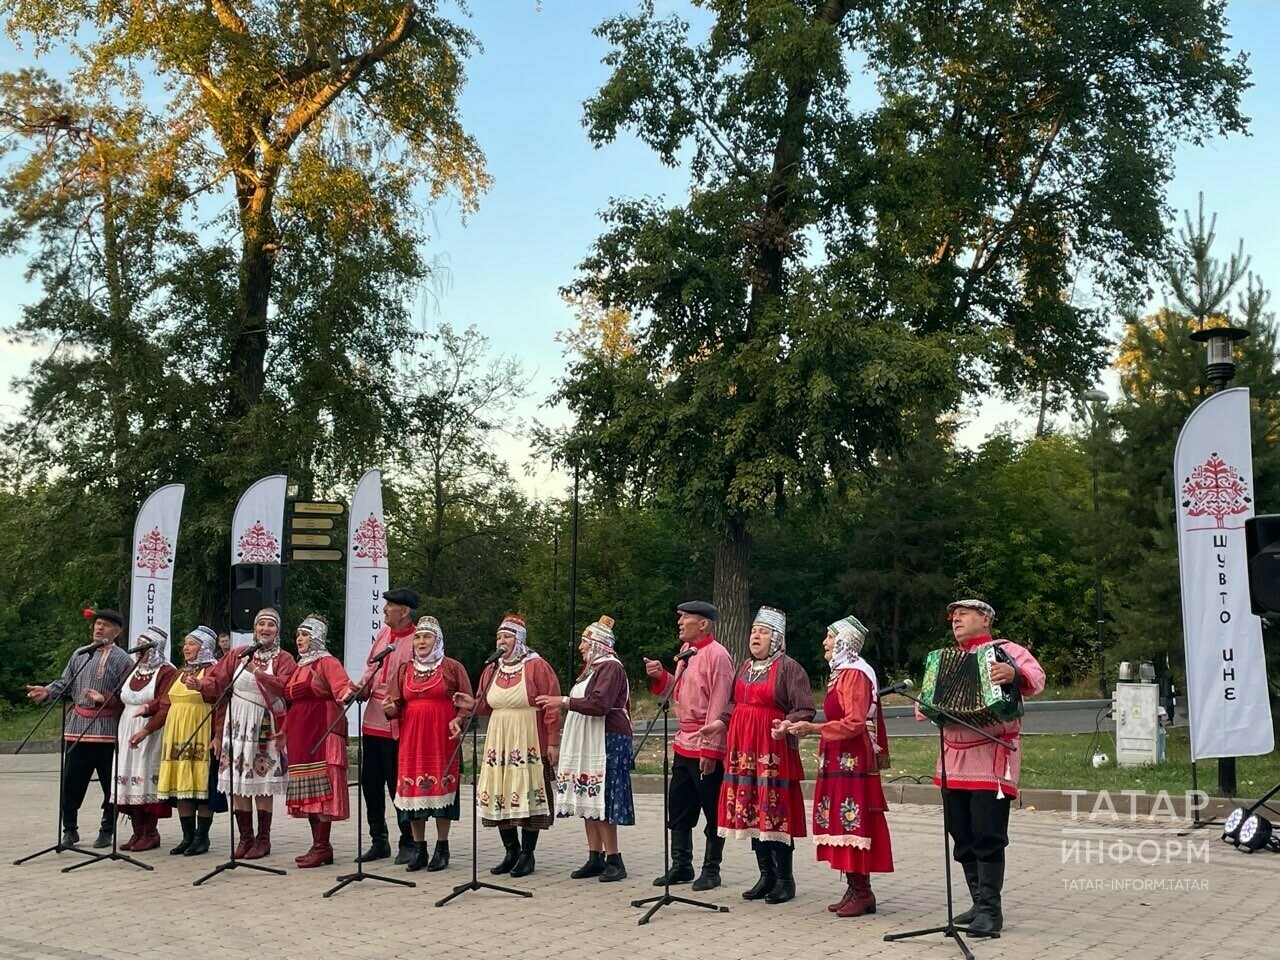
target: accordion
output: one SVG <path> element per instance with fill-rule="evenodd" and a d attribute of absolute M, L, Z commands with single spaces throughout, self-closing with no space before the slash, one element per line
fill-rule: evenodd
<path fill-rule="evenodd" d="M 990 679 L 990 668 L 997 663 L 1014 663 L 998 642 L 988 642 L 967 651 L 952 647 L 931 651 L 926 657 L 920 700 L 920 711 L 938 726 L 946 725 L 951 720 L 939 714 L 939 708 L 974 726 L 994 725 L 1021 717 L 1024 711 L 1021 693 L 1016 681 L 1000 686 Z"/>

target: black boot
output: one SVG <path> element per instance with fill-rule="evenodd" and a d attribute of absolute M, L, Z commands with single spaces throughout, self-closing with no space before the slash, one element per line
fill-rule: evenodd
<path fill-rule="evenodd" d="M 717 836 L 706 839 L 702 868 L 699 877 L 692 883 L 692 891 L 706 891 L 720 886 L 721 882 L 720 868 L 725 844 L 725 838 Z"/>
<path fill-rule="evenodd" d="M 72 847 L 80 842 L 77 817 L 75 813 L 63 811 L 62 819 L 63 823 L 63 831 L 61 841 L 61 845 L 65 847 Z"/>
<path fill-rule="evenodd" d="M 613 882 L 627 879 L 627 872 L 620 853 L 605 855 L 605 866 L 599 878 L 599 882 Z"/>
<path fill-rule="evenodd" d="M 590 878 L 600 876 L 605 870 L 605 856 L 603 852 L 590 850 L 585 864 L 570 874 L 571 878 L 578 879 Z"/>
<path fill-rule="evenodd" d="M 435 847 L 427 867 L 428 872 L 433 872 L 445 869 L 449 865 L 450 852 L 448 840 L 437 840 Z"/>
<path fill-rule="evenodd" d="M 505 855 L 501 863 L 490 869 L 491 874 L 498 875 L 510 873 L 518 861 L 521 853 L 518 832 L 517 828 L 499 828 L 499 834 L 505 847 Z"/>
<path fill-rule="evenodd" d="M 210 850 L 209 833 L 213 820 L 213 816 L 205 817 L 196 816 L 195 836 L 191 844 L 185 852 L 185 857 L 203 855 Z"/>
<path fill-rule="evenodd" d="M 91 846 L 96 849 L 103 849 L 112 846 L 113 827 L 115 816 L 115 807 L 111 804 L 104 804 L 99 834 Z"/>
<path fill-rule="evenodd" d="M 1002 891 L 1005 864 L 1002 860 L 997 862 L 980 861 L 977 863 L 978 883 L 977 915 L 968 926 L 969 935 L 997 938 L 1003 926 L 1002 907 Z"/>
<path fill-rule="evenodd" d="M 971 907 L 962 913 L 955 915 L 953 919 L 956 924 L 969 924 L 976 918 L 978 911 L 979 887 L 977 861 L 961 864 L 963 873 L 972 902 Z"/>
<path fill-rule="evenodd" d="M 692 866 L 693 850 L 692 828 L 678 829 L 673 827 L 670 831 L 671 864 L 667 873 L 659 876 L 653 881 L 653 885 L 659 887 L 691 882 L 696 877 Z"/>
<path fill-rule="evenodd" d="M 415 853 L 415 843 L 407 821 L 399 824 L 400 835 L 396 857 L 394 861 L 397 864 L 407 864 Z"/>
<path fill-rule="evenodd" d="M 415 842 L 413 848 L 413 853 L 406 866 L 407 871 L 418 871 L 428 866 L 430 858 L 428 848 L 428 844 L 425 840 Z"/>
<path fill-rule="evenodd" d="M 744 900 L 759 900 L 765 898 L 773 889 L 777 880 L 776 869 L 773 859 L 771 850 L 767 843 L 754 839 L 750 843 L 755 854 L 760 874 L 758 881 L 753 887 L 741 894 Z"/>
<path fill-rule="evenodd" d="M 182 840 L 169 851 L 170 855 L 184 855 L 193 843 L 195 836 L 195 815 L 179 815 L 182 834 Z"/>
<path fill-rule="evenodd" d="M 539 832 L 527 829 L 522 831 L 521 852 L 518 860 L 510 872 L 511 877 L 516 878 L 526 876 L 534 872 L 535 866 L 534 852 L 538 841 Z"/>
<path fill-rule="evenodd" d="M 381 824 L 370 824 L 370 831 L 371 843 L 365 852 L 357 857 L 357 862 L 371 862 L 391 857 L 391 850 L 388 840 L 388 832 L 385 822 Z M 402 862 L 398 856 L 396 863 L 408 863 L 408 857 Z M 408 852 L 412 855 L 412 849 Z"/>
<path fill-rule="evenodd" d="M 794 848 L 790 845 L 779 842 L 773 842 L 773 858 L 776 866 L 777 878 L 775 886 L 765 897 L 765 902 L 771 904 L 784 903 L 793 899 L 796 891 L 793 872 L 793 858 Z"/>

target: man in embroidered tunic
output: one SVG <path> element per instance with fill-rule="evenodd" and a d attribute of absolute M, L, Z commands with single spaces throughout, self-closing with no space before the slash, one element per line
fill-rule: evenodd
<path fill-rule="evenodd" d="M 420 600 L 418 594 L 410 588 L 397 588 L 384 592 L 384 624 L 375 636 L 360 685 L 368 681 L 367 699 L 362 722 L 362 755 L 361 788 L 365 804 L 371 845 L 358 859 L 365 863 L 390 857 L 389 832 L 386 820 L 386 796 L 395 799 L 398 770 L 399 722 L 387 717 L 383 705 L 387 695 L 389 679 L 397 673 L 401 665 L 411 662 L 416 613 Z M 413 835 L 407 820 L 398 823 L 400 837 L 395 864 L 408 864 L 414 853 Z M 393 644 L 396 649 L 380 661 L 376 658 Z"/>
<path fill-rule="evenodd" d="M 103 791 L 102 816 L 99 833 L 92 847 L 100 849 L 111 846 L 115 810 L 111 802 L 113 763 L 121 705 L 117 692 L 134 666 L 133 658 L 114 643 L 123 628 L 123 616 L 114 610 L 85 611 L 93 616 L 93 644 L 72 654 L 59 678 L 46 685 L 27 685 L 27 697 L 38 703 L 67 696 L 73 703 L 67 717 L 64 737 L 65 763 L 63 791 L 60 801 L 64 847 L 79 843 L 78 814 L 92 777 L 96 773 Z"/>
<path fill-rule="evenodd" d="M 997 936 L 1003 925 L 1001 894 L 1003 884 L 1011 799 L 1017 796 L 1021 750 L 1011 751 L 963 727 L 954 725 L 944 728 L 942 740 L 947 772 L 947 814 L 955 861 L 961 864 L 973 901 L 973 908 L 955 917 L 956 922 L 968 925 L 970 934 Z M 947 615 L 957 645 L 964 651 L 992 641 L 991 627 L 996 611 L 983 600 L 967 599 L 948 604 Z M 1024 699 L 1043 691 L 1046 675 L 1034 656 L 1024 647 L 1009 641 L 996 641 L 1012 663 L 996 662 L 990 669 L 991 680 L 998 684 L 1017 683 Z M 982 728 L 993 737 L 1018 744 L 1021 722 L 1020 718 Z M 940 784 L 941 757 L 934 783 Z M 925 719 L 917 708 L 917 718 Z"/>
<path fill-rule="evenodd" d="M 733 656 L 712 635 L 718 612 L 713 604 L 693 600 L 677 607 L 677 627 L 682 653 L 693 649 L 695 656 L 677 664 L 675 675 L 665 670 L 658 660 L 644 660 L 652 694 L 663 697 L 671 689 L 679 728 L 675 740 L 669 804 L 672 861 L 669 873 L 654 879 L 655 887 L 694 881 L 692 890 L 706 890 L 718 887 L 725 839 L 717 833 L 717 803 L 724 774 L 725 734 L 704 735 L 700 731 L 711 720 L 718 718 L 729 702 L 734 676 Z M 704 818 L 705 849 L 701 873 L 695 881 L 693 867 L 693 832 L 700 810 Z"/>

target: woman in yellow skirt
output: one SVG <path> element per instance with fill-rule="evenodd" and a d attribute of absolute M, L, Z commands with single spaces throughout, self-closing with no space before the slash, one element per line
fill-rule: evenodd
<path fill-rule="evenodd" d="M 185 637 L 182 648 L 184 664 L 169 689 L 152 702 L 148 722 L 130 741 L 134 746 L 158 730 L 163 729 L 160 766 L 157 793 L 161 800 L 176 802 L 183 835 L 182 841 L 169 851 L 171 855 L 195 856 L 208 852 L 210 827 L 215 813 L 227 811 L 226 797 L 216 791 L 216 759 L 213 749 L 217 739 L 216 723 L 210 715 L 212 707 L 200 691 L 188 688 L 181 680 L 184 675 L 199 679 L 216 661 L 217 634 L 207 626 L 198 626 Z"/>

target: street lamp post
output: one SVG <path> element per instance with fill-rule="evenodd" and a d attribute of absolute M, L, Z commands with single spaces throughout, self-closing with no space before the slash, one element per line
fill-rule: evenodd
<path fill-rule="evenodd" d="M 1096 638 L 1100 695 L 1105 700 L 1109 694 L 1105 673 L 1105 630 L 1100 553 L 1100 508 L 1098 454 L 1098 424 L 1110 396 L 1105 391 L 1096 388 L 1085 392 L 1082 397 L 1090 414 L 1092 441 L 1092 485 L 1094 524 L 1094 590 Z"/>

